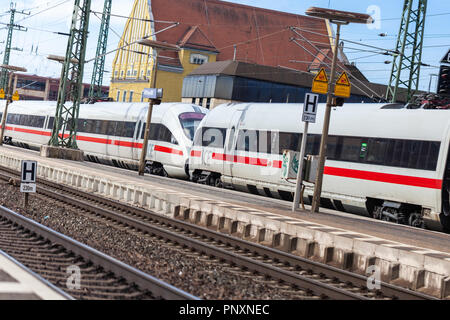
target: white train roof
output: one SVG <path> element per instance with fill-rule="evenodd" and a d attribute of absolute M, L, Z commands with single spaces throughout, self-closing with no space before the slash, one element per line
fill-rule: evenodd
<path fill-rule="evenodd" d="M 83 118 L 87 117 L 101 119 L 129 121 L 136 121 L 138 117 L 146 114 L 149 106 L 149 103 L 136 103 L 100 102 L 102 103 L 90 104 L 84 104 L 80 105 L 80 112 L 79 117 Z M 56 105 L 56 101 L 16 101 L 10 105 L 8 112 L 12 113 L 29 114 L 36 114 L 52 115 L 55 113 Z M 207 109 L 192 104 L 184 103 L 163 103 L 160 105 L 155 105 L 153 108 L 152 118 L 156 121 L 161 121 L 163 118 L 165 113 L 169 111 L 174 113 L 195 112 L 200 110 L 200 112 L 207 113 Z"/>
<path fill-rule="evenodd" d="M 388 104 L 346 104 L 342 107 L 332 109 L 329 135 L 335 135 L 373 137 L 389 137 L 401 139 L 439 140 L 446 134 L 450 125 L 450 110 L 398 109 L 381 109 Z M 302 114 L 303 110 L 303 104 L 241 103 L 243 104 L 227 104 L 218 106 L 210 112 L 203 122 L 203 126 L 227 128 L 233 112 L 241 109 L 244 113 L 240 127 L 245 129 L 276 130 L 287 132 L 303 132 Z M 323 123 L 325 104 L 320 104 L 317 116 L 317 123 L 309 125 L 309 132 L 313 134 L 321 134 Z"/>

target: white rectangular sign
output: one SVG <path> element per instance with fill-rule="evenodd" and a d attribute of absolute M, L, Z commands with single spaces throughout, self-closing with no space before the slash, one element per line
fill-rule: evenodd
<path fill-rule="evenodd" d="M 21 164 L 21 182 L 24 183 L 36 183 L 37 169 L 37 162 L 35 161 L 31 161 L 23 160 Z"/>
<path fill-rule="evenodd" d="M 314 123 L 316 122 L 316 118 L 319 100 L 319 95 L 315 94 L 307 93 L 305 96 L 304 108 L 302 120 L 304 122 Z"/>
<path fill-rule="evenodd" d="M 20 190 L 21 193 L 36 193 L 36 184 L 32 183 L 21 183 Z"/>
<path fill-rule="evenodd" d="M 161 99 L 163 96 L 163 89 L 161 88 L 145 88 L 142 94 L 143 96 L 143 98 L 152 99 Z"/>

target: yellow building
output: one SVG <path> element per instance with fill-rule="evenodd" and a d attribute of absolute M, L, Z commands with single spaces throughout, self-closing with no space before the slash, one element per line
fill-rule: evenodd
<path fill-rule="evenodd" d="M 216 0 L 135 0 L 131 13 L 124 29 L 112 67 L 112 76 L 110 88 L 110 97 L 117 101 L 142 101 L 142 91 L 152 85 L 153 55 L 150 48 L 137 44 L 140 39 L 145 38 L 177 45 L 181 48 L 180 52 L 160 52 L 158 58 L 158 66 L 156 74 L 156 87 L 164 89 L 163 102 L 181 102 L 183 79 L 200 65 L 210 62 L 233 60 L 273 67 L 280 67 L 302 71 L 313 71 L 314 62 L 321 61 L 327 56 L 331 59 L 332 53 L 329 36 L 330 31 L 325 20 L 282 12 L 247 6 L 229 2 Z M 308 41 L 321 44 L 319 49 L 302 49 L 290 40 L 296 36 L 289 27 L 297 28 Z M 303 63 L 295 63 L 296 59 Z"/>
<path fill-rule="evenodd" d="M 109 96 L 116 101 L 125 102 L 131 101 L 136 102 L 143 101 L 142 93 L 145 88 L 149 88 L 151 83 L 154 58 L 151 48 L 133 43 L 154 33 L 153 23 L 142 20 L 152 20 L 146 0 L 135 0 L 132 12 L 127 22 L 119 45 L 119 49 L 113 62 L 112 75 Z M 215 62 L 218 51 L 198 26 L 192 26 L 176 44 L 181 48 L 180 53 L 159 51 L 156 84 L 156 88 L 164 88 L 163 102 L 180 102 L 183 82 L 184 77 L 204 63 Z M 148 39 L 163 41 L 153 35 Z M 178 27 L 173 23 L 173 28 Z"/>

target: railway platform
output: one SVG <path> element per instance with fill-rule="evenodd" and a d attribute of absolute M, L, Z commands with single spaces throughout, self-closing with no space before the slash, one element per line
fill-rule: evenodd
<path fill-rule="evenodd" d="M 109 167 L 87 162 L 74 162 L 42 158 L 35 152 L 6 146 L 0 148 L 0 166 L 20 170 L 20 160 L 38 160 L 38 177 L 151 210 L 162 215 L 184 220 L 307 258 L 366 275 L 369 267 L 374 266 L 378 268 L 382 281 L 399 285 L 441 298 L 450 298 L 450 236 L 443 233 L 393 224 L 331 210 L 322 209 L 320 214 L 313 215 L 303 211 L 292 213 L 288 202 L 241 193 L 231 190 L 217 189 L 184 181 L 151 176 L 139 177 L 135 172 Z"/>
<path fill-rule="evenodd" d="M 72 299 L 68 295 L 62 292 L 57 288 L 52 285 L 18 262 L 2 251 L 0 251 L 0 300 L 65 300 Z"/>

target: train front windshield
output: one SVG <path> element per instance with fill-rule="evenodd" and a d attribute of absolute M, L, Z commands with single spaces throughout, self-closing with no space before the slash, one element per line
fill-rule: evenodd
<path fill-rule="evenodd" d="M 197 128 L 202 120 L 206 115 L 207 114 L 193 112 L 190 112 L 186 113 L 180 114 L 179 119 L 185 134 L 191 141 L 194 139 L 195 132 Z"/>

